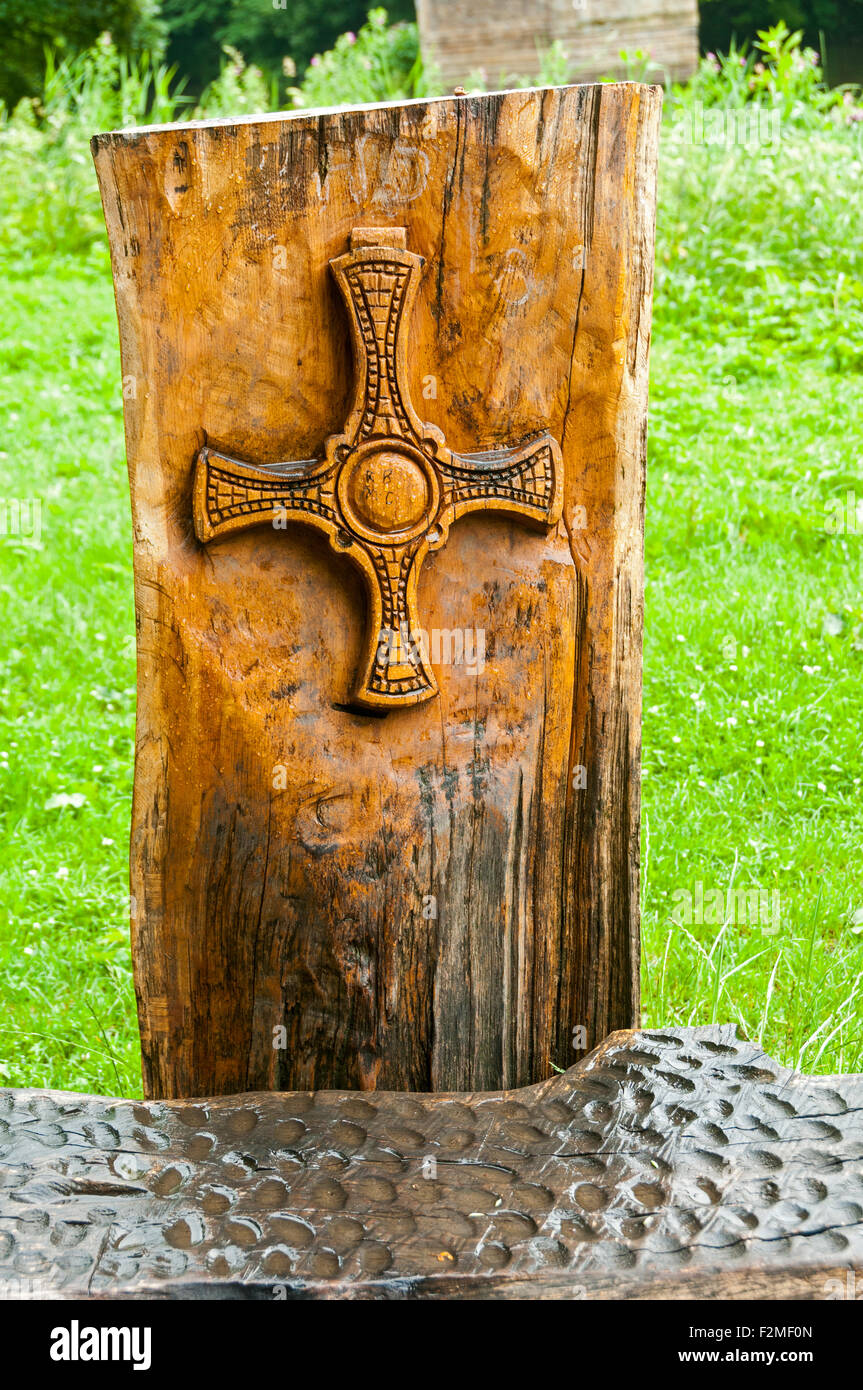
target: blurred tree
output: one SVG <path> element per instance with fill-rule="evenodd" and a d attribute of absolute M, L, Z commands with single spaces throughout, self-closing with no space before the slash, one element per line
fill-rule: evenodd
<path fill-rule="evenodd" d="M 222 60 L 223 31 L 233 7 L 232 0 L 162 0 L 161 12 L 168 31 L 167 61 L 178 69 L 178 74 L 187 79 L 187 90 L 196 96 L 219 74 Z M 244 45 L 238 45 L 247 57 Z"/>
<path fill-rule="evenodd" d="M 832 69 L 844 67 L 843 59 L 863 47 L 863 0 L 700 0 L 700 36 L 702 49 L 709 51 L 727 51 L 733 37 L 739 42 L 751 40 L 759 29 L 764 29 L 783 19 L 791 30 L 803 30 L 807 44 L 816 49 L 820 47 L 820 34 L 825 35 L 828 66 Z M 839 75 L 831 72 L 835 80 L 844 80 Z"/>
<path fill-rule="evenodd" d="M 70 56 L 91 45 L 102 32 L 109 31 L 120 52 L 136 54 L 146 50 L 158 57 L 164 48 L 166 30 L 160 19 L 158 0 L 40 0 L 33 4 L 24 4 L 19 0 L 0 0 L 0 98 L 10 109 L 23 97 L 37 95 L 41 90 L 44 73 L 46 48 L 55 47 Z"/>
<path fill-rule="evenodd" d="M 331 48 L 339 34 L 360 29 L 374 0 L 279 0 L 162 0 L 161 10 L 169 32 L 167 57 L 189 81 L 189 90 L 197 95 L 216 76 L 222 63 L 222 46 L 229 45 L 240 51 L 246 61 L 260 67 L 267 76 L 284 82 L 283 59 L 291 58 L 300 77 L 314 54 Z M 390 23 L 415 19 L 414 0 L 393 0 L 386 6 Z"/>

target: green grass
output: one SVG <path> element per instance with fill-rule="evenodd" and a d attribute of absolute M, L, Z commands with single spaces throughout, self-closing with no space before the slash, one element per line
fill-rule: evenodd
<path fill-rule="evenodd" d="M 644 763 L 644 854 L 645 1020 L 655 1026 L 734 1019 L 782 1060 L 811 1065 L 825 1036 L 845 1017 L 848 1022 L 817 1059 L 818 1070 L 853 1069 L 861 1064 L 861 1009 L 842 1007 L 863 967 L 863 937 L 851 918 L 863 905 L 860 727 L 863 720 L 863 537 L 830 537 L 823 529 L 826 499 L 859 484 L 860 379 L 806 366 L 735 385 L 726 382 L 712 343 L 705 341 L 700 359 L 660 333 L 654 347 L 647 536 Z M 5 494 L 43 498 L 42 549 L 5 541 L 0 548 L 3 661 L 0 724 L 3 769 L 0 862 L 1 1075 L 10 1083 L 138 1094 L 139 1076 L 127 928 L 126 874 L 134 698 L 133 621 L 129 519 L 113 304 L 106 266 L 103 273 L 7 282 L 0 295 L 6 335 L 0 391 L 7 444 L 2 462 Z M 777 937 L 731 924 L 716 949 L 717 927 L 679 927 L 670 920 L 675 888 L 725 887 L 737 860 L 736 884 L 780 888 L 783 920 Z M 50 805 L 61 794 L 83 799 L 82 805 Z M 805 1051 L 803 1046 L 825 1020 L 832 1020 Z M 767 988 L 778 960 L 765 1026 Z"/>
<path fill-rule="evenodd" d="M 824 1071 L 863 1068 L 863 1019 L 859 979 L 863 968 L 863 812 L 860 730 L 863 717 L 863 536 L 833 536 L 824 531 L 828 499 L 859 488 L 863 409 L 860 378 L 802 365 L 735 384 L 707 340 L 700 354 L 683 356 L 681 342 L 660 337 L 654 348 L 647 528 L 644 754 L 644 1013 L 648 1024 L 666 1026 L 732 1020 L 784 1062 Z M 672 920 L 675 889 L 727 889 L 733 872 L 735 886 L 779 889 L 781 916 L 777 933 L 739 923 L 687 927 Z"/>
<path fill-rule="evenodd" d="M 134 717 L 134 634 L 129 503 L 124 458 L 116 324 L 107 262 L 98 279 L 69 264 L 50 277 L 5 281 L 0 292 L 4 328 L 0 390 L 3 448 L 0 458 L 0 496 L 42 499 L 41 548 L 8 537 L 0 542 L 0 965 L 3 1009 L 0 1018 L 0 1079 L 9 1083 L 140 1095 L 139 1057 L 130 966 L 127 870 Z"/>
<path fill-rule="evenodd" d="M 663 148 L 648 483 L 643 835 L 644 1019 L 652 1027 L 735 1020 L 781 1062 L 820 1072 L 863 1070 L 863 888 L 860 730 L 863 725 L 863 534 L 830 535 L 825 527 L 830 499 L 863 493 L 863 279 L 859 230 L 863 223 L 863 122 L 798 100 L 777 151 L 692 147 L 675 138 L 675 119 L 688 102 L 733 79 L 709 71 L 672 102 Z M 83 136 L 87 116 L 43 145 L 32 123 L 0 129 L 0 171 L 11 188 L 26 149 L 45 159 L 45 182 L 29 174 L 0 216 L 2 346 L 0 498 L 42 498 L 42 547 L 0 538 L 0 1081 L 139 1095 L 139 1059 L 128 942 L 127 855 L 133 748 L 134 678 L 130 521 L 123 446 L 119 359 L 110 278 Z M 723 890 L 734 887 L 779 890 L 782 917 L 775 935 L 739 921 L 689 925 L 672 917 L 680 890 Z M 733 80 L 746 100 L 746 77 L 735 64 Z"/>

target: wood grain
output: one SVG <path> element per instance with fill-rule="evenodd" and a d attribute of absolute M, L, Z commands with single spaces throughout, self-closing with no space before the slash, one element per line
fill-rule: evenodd
<path fill-rule="evenodd" d="M 439 692 L 431 665 L 429 640 L 418 610 L 418 582 L 427 554 L 444 548 L 452 525 L 469 512 L 497 512 L 546 533 L 560 521 L 563 479 L 559 445 L 547 431 L 512 446 L 474 454 L 454 454 L 439 429 L 422 421 L 413 407 L 407 369 L 408 342 L 421 258 L 406 249 L 405 228 L 353 228 L 349 253 L 329 263 L 350 312 L 356 372 L 354 402 L 343 432 L 327 439 L 320 459 L 282 462 L 268 467 L 233 459 L 206 447 L 198 453 L 194 489 L 195 531 L 202 543 L 262 524 L 285 530 L 290 520 L 310 525 L 326 535 L 336 553 L 352 562 L 366 585 L 367 614 L 359 674 L 352 695 L 354 707 L 384 714 L 434 698 Z"/>
<path fill-rule="evenodd" d="M 417 0 L 417 16 L 423 54 L 436 68 L 446 85 L 470 84 L 473 73 L 483 73 L 489 82 L 502 85 L 518 77 L 539 76 L 542 58 L 552 44 L 559 41 L 569 59 L 569 74 L 581 82 L 628 75 L 621 54 L 645 54 L 653 65 L 650 77 L 665 84 L 685 81 L 697 70 L 699 50 L 697 0 L 533 0 L 528 6 L 521 0 Z"/>
<path fill-rule="evenodd" d="M 863 1077 L 803 1077 L 778 1066 L 756 1045 L 737 1038 L 733 1026 L 616 1035 L 564 1074 L 517 1092 L 417 1095 L 348 1092 L 268 1093 L 150 1104 L 44 1091 L 0 1091 L 4 1180 L 0 1190 L 0 1297 L 278 1299 L 665 1299 L 856 1298 L 863 1251 L 861 1154 L 863 1150 Z"/>
<path fill-rule="evenodd" d="M 638 801 L 644 456 L 659 91 L 623 83 L 149 129 L 98 136 L 93 143 L 111 245 L 120 330 L 134 531 L 139 693 L 132 840 L 133 945 L 147 1096 L 176 1096 L 271 1088 L 470 1089 L 530 1084 L 573 1060 L 572 1028 L 584 1025 L 589 1044 L 638 1019 Z M 314 458 L 348 418 L 355 387 L 350 318 L 328 263 L 347 254 L 354 229 L 404 227 L 407 243 L 422 260 L 405 367 L 414 405 L 458 454 L 495 450 L 548 432 L 561 447 L 564 522 L 545 538 L 500 515 L 466 516 L 424 564 L 417 593 L 429 632 L 484 635 L 485 663 L 431 661 L 439 696 L 380 718 L 352 707 L 367 611 L 356 569 L 309 527 L 256 527 L 205 545 L 193 531 L 193 478 L 201 449 L 263 465 Z"/>

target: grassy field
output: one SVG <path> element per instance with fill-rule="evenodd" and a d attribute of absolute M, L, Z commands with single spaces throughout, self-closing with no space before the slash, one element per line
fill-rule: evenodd
<path fill-rule="evenodd" d="M 645 1018 L 653 1026 L 739 1019 L 741 1030 L 787 1062 L 816 1070 L 853 1070 L 862 1066 L 863 878 L 860 730 L 863 719 L 863 601 L 860 535 L 836 536 L 824 532 L 828 498 L 858 488 L 862 415 L 860 378 L 793 364 L 774 376 L 737 382 L 718 365 L 712 343 L 682 360 L 680 343 L 659 336 L 653 361 L 653 399 L 648 496 L 645 668 L 643 867 Z M 724 890 L 733 884 L 780 893 L 778 922 L 678 923 L 676 891 Z"/>
<path fill-rule="evenodd" d="M 69 265 L 52 275 L 4 283 L 0 296 L 4 333 L 0 395 L 4 448 L 0 462 L 5 496 L 41 499 L 41 546 L 8 537 L 0 546 L 0 628 L 2 635 L 0 722 L 2 821 L 0 825 L 0 971 L 2 978 L 0 1077 L 12 1083 L 139 1094 L 139 1063 L 129 956 L 127 871 L 135 681 L 130 526 L 118 381 L 119 356 L 109 271 L 97 279 Z"/>
<path fill-rule="evenodd" d="M 863 495 L 863 290 L 858 228 L 863 224 L 863 160 L 857 123 L 828 128 L 796 112 L 776 149 L 702 148 L 679 141 L 672 108 L 664 140 L 648 485 L 643 824 L 644 1016 L 655 1027 L 734 1019 L 781 1061 L 819 1072 L 863 1069 L 863 891 L 860 733 L 863 711 L 863 529 L 833 535 L 826 525 L 833 499 Z M 44 225 L 32 234 L 41 254 L 22 270 L 22 246 L 42 191 L 24 190 L 14 215 L 24 230 L 3 240 L 0 498 L 41 499 L 41 545 L 10 535 L 0 540 L 0 1082 L 135 1095 L 141 1091 L 128 942 L 127 857 L 134 705 L 131 550 L 116 328 L 107 262 L 93 215 L 75 255 L 52 249 Z M 701 883 L 705 895 L 739 887 L 779 893 L 780 913 L 766 925 L 725 912 L 715 921 L 686 921 L 679 903 Z"/>

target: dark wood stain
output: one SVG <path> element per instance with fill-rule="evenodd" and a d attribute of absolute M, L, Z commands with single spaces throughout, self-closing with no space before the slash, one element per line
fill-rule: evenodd
<path fill-rule="evenodd" d="M 5 1173 L 0 1192 L 0 1296 L 20 1297 L 23 1279 L 32 1279 L 40 1297 L 118 1299 L 534 1299 L 851 1298 L 863 1257 L 859 1165 L 863 1132 L 863 1077 L 803 1077 L 774 1064 L 757 1045 L 737 1038 L 733 1026 L 618 1034 L 559 1076 L 520 1090 L 413 1095 L 346 1091 L 261 1092 L 156 1104 L 43 1091 L 0 1091 Z"/>

